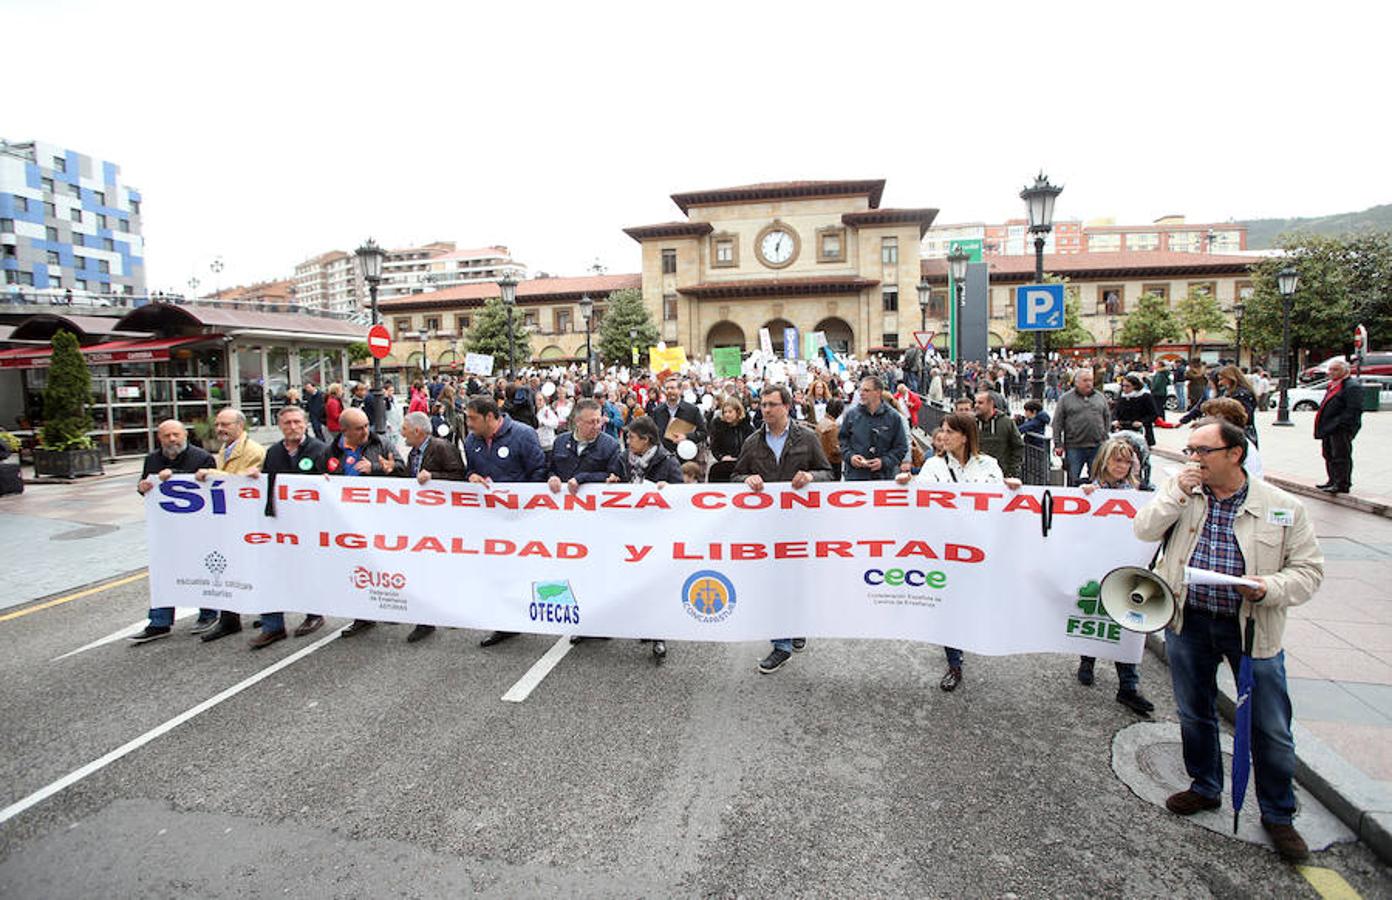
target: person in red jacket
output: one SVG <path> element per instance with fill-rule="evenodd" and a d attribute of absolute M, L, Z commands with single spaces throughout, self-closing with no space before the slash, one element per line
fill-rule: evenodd
<path fill-rule="evenodd" d="M 329 434 L 330 443 L 341 431 L 340 417 L 345 408 L 343 400 L 343 384 L 334 382 L 327 388 L 327 398 L 325 402 L 325 427 Z"/>

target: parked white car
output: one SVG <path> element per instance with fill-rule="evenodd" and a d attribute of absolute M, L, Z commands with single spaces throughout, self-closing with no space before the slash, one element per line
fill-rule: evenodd
<path fill-rule="evenodd" d="M 1292 387 L 1289 391 L 1289 406 L 1292 411 L 1313 411 L 1317 409 L 1324 397 L 1328 384 L 1328 380 L 1306 385 Z M 1366 375 L 1359 378 L 1365 390 L 1377 389 L 1379 393 L 1379 407 L 1392 407 L 1392 376 Z M 1279 391 L 1273 391 L 1269 403 L 1272 409 L 1279 405 Z"/>

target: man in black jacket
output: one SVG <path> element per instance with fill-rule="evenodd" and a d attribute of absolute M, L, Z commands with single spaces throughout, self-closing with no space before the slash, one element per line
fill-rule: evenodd
<path fill-rule="evenodd" d="M 792 396 L 787 387 L 782 385 L 767 385 L 761 393 L 762 426 L 745 441 L 731 477 L 732 483 L 741 481 L 753 492 L 763 491 L 766 482 L 789 482 L 794 489 L 800 489 L 813 481 L 831 481 L 831 468 L 816 433 L 806 426 L 791 420 Z M 781 668 L 794 651 L 805 650 L 806 638 L 774 639 L 772 652 L 759 663 L 759 671 L 767 675 Z"/>
<path fill-rule="evenodd" d="M 1314 436 L 1320 440 L 1328 478 L 1327 482 L 1317 487 L 1329 494 L 1347 493 L 1351 489 L 1352 463 L 1352 443 L 1361 426 L 1363 387 L 1357 379 L 1351 378 L 1348 364 L 1340 359 L 1329 365 L 1330 381 L 1315 417 Z"/>
<path fill-rule="evenodd" d="M 272 496 L 275 490 L 275 476 L 286 474 L 314 474 L 322 472 L 322 458 L 327 448 L 327 444 L 308 433 L 309 424 L 305 410 L 297 406 L 286 406 L 278 413 L 278 424 L 284 438 L 267 448 L 261 471 L 268 476 L 267 492 Z M 287 637 L 283 611 L 261 613 L 261 633 L 248 642 L 251 650 L 258 650 Z M 324 616 L 307 612 L 304 620 L 293 632 L 297 638 L 313 633 L 324 624 Z"/>
<path fill-rule="evenodd" d="M 699 408 L 693 404 L 682 400 L 681 382 L 674 375 L 664 383 L 664 399 L 653 404 L 650 414 L 662 437 L 663 446 L 670 452 L 676 452 L 677 441 L 669 439 L 668 435 L 671 422 L 675 419 L 688 423 L 694 427 L 685 436 L 699 447 L 705 442 L 707 437 L 704 418 Z"/>
<path fill-rule="evenodd" d="M 161 447 L 146 457 L 137 489 L 143 495 L 156 488 L 155 480 L 166 481 L 175 474 L 194 474 L 200 469 L 213 468 L 216 464 L 215 458 L 202 448 L 189 446 L 187 432 L 182 423 L 171 419 L 161 423 L 156 432 Z M 141 644 L 166 637 L 170 634 L 174 617 L 174 606 L 152 607 L 146 628 L 128 639 L 134 644 Z M 195 633 L 206 631 L 218 622 L 219 611 L 215 609 L 201 608 L 194 627 Z"/>
<path fill-rule="evenodd" d="M 312 433 L 322 443 L 325 439 L 326 403 L 326 398 L 323 392 L 319 390 L 316 384 L 312 382 L 306 382 L 303 389 L 304 405 Z"/>
<path fill-rule="evenodd" d="M 618 482 L 623 476 L 621 449 L 618 440 L 604 432 L 604 420 L 600 404 L 597 400 L 586 398 L 575 403 L 573 430 L 556 437 L 549 469 L 548 483 L 552 492 L 559 492 L 563 484 L 573 493 L 577 492 L 581 483 Z"/>

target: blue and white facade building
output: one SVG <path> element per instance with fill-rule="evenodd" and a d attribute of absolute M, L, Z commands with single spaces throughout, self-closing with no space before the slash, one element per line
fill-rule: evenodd
<path fill-rule="evenodd" d="M 55 145 L 37 141 L 17 143 L 0 140 L 0 274 L 0 300 L 17 298 L 100 303 L 106 296 L 146 296 L 140 191 L 121 182 L 119 166 Z"/>

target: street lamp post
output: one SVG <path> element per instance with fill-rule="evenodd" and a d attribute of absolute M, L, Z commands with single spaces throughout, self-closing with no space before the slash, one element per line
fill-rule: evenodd
<path fill-rule="evenodd" d="M 197 299 L 197 292 L 200 282 L 196 276 L 194 276 L 189 278 L 188 285 L 192 296 L 190 300 L 196 303 Z"/>
<path fill-rule="evenodd" d="M 586 345 L 586 377 L 593 377 L 593 357 L 591 345 L 591 327 L 594 305 L 594 301 L 585 293 L 579 301 L 580 313 L 585 323 Z"/>
<path fill-rule="evenodd" d="M 917 288 L 918 300 L 921 312 L 921 331 L 927 332 L 927 321 L 928 311 L 931 299 L 931 285 L 925 280 L 918 282 Z"/>
<path fill-rule="evenodd" d="M 210 263 L 210 269 L 215 278 L 215 298 L 221 301 L 220 292 L 220 274 L 224 268 L 223 259 L 219 256 Z"/>
<path fill-rule="evenodd" d="M 954 341 L 953 352 L 956 369 L 955 386 L 955 399 L 959 399 L 965 395 L 964 378 L 964 367 L 961 348 L 962 342 L 961 338 L 964 289 L 969 254 L 958 245 L 954 245 L 947 258 L 949 273 L 953 283 L 954 295 L 953 300 L 956 325 L 954 332 Z"/>
<path fill-rule="evenodd" d="M 501 294 L 502 302 L 506 311 L 507 328 L 509 345 L 509 352 L 508 375 L 510 379 L 513 375 L 515 368 L 515 345 L 513 321 L 517 282 L 516 278 L 508 271 L 498 282 Z"/>
<path fill-rule="evenodd" d="M 374 326 L 380 323 L 378 304 L 378 286 L 381 280 L 382 266 L 386 253 L 370 238 L 355 251 L 359 272 L 369 288 L 371 320 Z M 373 405 L 371 427 L 375 433 L 383 433 L 385 429 L 385 406 L 382 391 L 381 364 L 380 359 L 373 355 L 373 380 L 371 392 L 374 401 Z"/>
<path fill-rule="evenodd" d="M 1277 276 L 1278 289 L 1282 297 L 1282 370 L 1277 418 L 1273 424 L 1277 426 L 1288 427 L 1293 425 L 1289 415 L 1288 391 L 1293 372 L 1291 356 L 1290 335 L 1290 317 L 1294 296 L 1299 284 L 1299 272 L 1293 267 L 1288 266 L 1280 271 Z"/>
<path fill-rule="evenodd" d="M 1242 321 L 1245 311 L 1245 304 L 1239 301 L 1234 304 L 1233 309 L 1235 324 L 1235 353 L 1234 364 L 1241 368 L 1241 351 Z"/>
<path fill-rule="evenodd" d="M 422 377 L 424 378 L 428 372 L 428 347 L 427 342 L 429 333 L 425 328 L 419 329 L 419 338 L 422 345 L 422 354 L 421 365 Z"/>
<path fill-rule="evenodd" d="M 1020 193 L 1020 198 L 1026 202 L 1029 216 L 1029 231 L 1035 235 L 1035 283 L 1042 283 L 1044 278 L 1044 257 L 1045 237 L 1052 229 L 1053 211 L 1056 199 L 1064 187 L 1052 185 L 1041 171 L 1033 185 L 1025 188 Z M 1031 383 L 1033 399 L 1042 402 L 1044 395 L 1044 354 L 1043 333 L 1037 330 L 1034 334 L 1034 363 Z"/>

